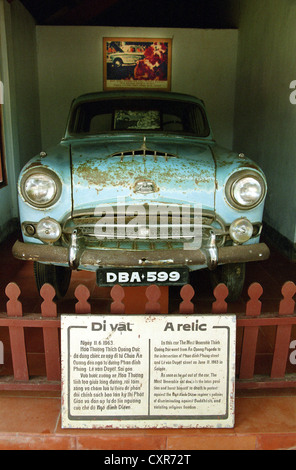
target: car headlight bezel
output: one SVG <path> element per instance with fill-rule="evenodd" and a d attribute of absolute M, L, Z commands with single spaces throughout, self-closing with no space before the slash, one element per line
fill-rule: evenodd
<path fill-rule="evenodd" d="M 36 209 L 42 209 L 46 208 L 51 207 L 58 201 L 61 195 L 62 185 L 60 179 L 56 173 L 51 170 L 47 168 L 34 168 L 36 169 L 31 169 L 24 173 L 21 179 L 20 184 L 20 193 L 24 201 L 32 207 Z M 40 181 L 46 182 L 46 179 L 51 186 L 52 190 L 52 195 L 49 195 L 49 198 L 43 201 L 38 200 L 38 198 L 34 199 L 28 192 L 28 183 L 34 178 Z"/>
<path fill-rule="evenodd" d="M 250 170 L 242 170 L 238 171 L 231 175 L 227 181 L 225 188 L 225 192 L 227 201 L 233 208 L 240 210 L 249 210 L 253 209 L 259 205 L 264 199 L 266 195 L 266 189 L 267 191 L 266 183 L 262 175 L 258 172 Z M 243 204 L 236 196 L 236 191 L 240 183 L 241 187 L 244 180 L 246 184 L 248 179 L 250 185 L 253 179 L 255 184 L 260 186 L 260 193 L 259 197 L 250 202 L 245 201 Z"/>

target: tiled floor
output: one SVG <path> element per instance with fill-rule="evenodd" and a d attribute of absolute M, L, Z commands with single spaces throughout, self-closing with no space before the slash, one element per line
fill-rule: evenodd
<path fill-rule="evenodd" d="M 234 429 L 214 429 L 110 430 L 70 430 L 61 428 L 60 417 L 60 392 L 38 392 L 0 391 L 0 449 L 79 449 L 124 450 L 165 450 L 169 451 L 203 449 L 267 449 L 287 449 L 296 448 L 296 390 L 290 389 L 281 390 L 259 390 L 237 391 L 235 415 L 236 420 Z M 273 249 L 270 259 L 261 263 L 252 263 L 248 269 L 246 287 L 241 299 L 230 307 L 229 311 L 238 312 L 243 310 L 247 296 L 247 286 L 254 281 L 260 282 L 264 289 L 262 297 L 263 311 L 275 311 L 281 299 L 281 287 L 286 280 L 296 281 L 296 264 L 290 263 Z M 5 287 L 8 282 L 14 281 L 19 285 L 24 312 L 40 312 L 40 302 L 33 279 L 32 264 L 14 260 L 11 254 L 13 238 L 0 246 L 0 312 L 5 311 L 6 298 Z M 108 312 L 110 301 L 109 289 L 96 287 L 94 276 L 87 273 L 74 273 L 69 291 L 66 297 L 58 306 L 59 312 L 73 312 L 73 293 L 78 284 L 83 283 L 89 288 L 94 312 Z M 213 299 L 208 277 L 205 273 L 199 273 L 196 278 L 197 287 L 196 308 L 198 312 L 209 311 Z M 178 304 L 178 292 L 174 290 L 171 294 L 173 307 Z"/>

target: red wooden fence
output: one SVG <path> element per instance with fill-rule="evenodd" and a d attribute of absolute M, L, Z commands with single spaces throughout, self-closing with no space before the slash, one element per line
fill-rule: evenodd
<path fill-rule="evenodd" d="M 237 379 L 236 384 L 237 388 L 289 387 L 296 387 L 296 364 L 289 362 L 289 353 L 291 349 L 291 343 L 296 344 L 296 326 L 295 303 L 293 298 L 296 293 L 296 286 L 293 282 L 289 281 L 282 286 L 282 299 L 279 304 L 278 312 L 266 313 L 261 313 L 262 305 L 260 298 L 264 292 L 260 284 L 252 283 L 248 290 L 249 299 L 246 304 L 245 314 L 237 314 L 237 353 L 236 357 Z M 0 314 L 0 328 L 8 329 L 9 346 L 11 358 L 11 373 L 0 367 L 0 390 L 14 389 L 19 390 L 60 390 L 61 373 L 60 344 L 60 320 L 54 300 L 55 292 L 52 286 L 45 284 L 41 290 L 41 296 L 43 300 L 41 307 L 41 314 L 23 314 L 22 304 L 19 299 L 21 292 L 18 286 L 14 283 L 9 283 L 4 291 L 8 297 L 7 312 Z M 45 368 L 43 374 L 30 373 L 30 368 L 28 362 L 29 352 L 25 341 L 35 331 L 42 331 L 43 352 Z M 75 291 L 75 314 L 91 314 L 90 292 L 86 286 L 80 284 Z M 221 283 L 214 291 L 215 300 L 212 304 L 211 312 L 203 312 L 218 314 L 227 313 L 228 306 L 226 300 L 228 293 L 227 287 Z M 179 307 L 179 314 L 194 314 L 195 306 L 192 300 L 195 292 L 191 285 L 185 285 L 180 290 L 181 301 Z M 160 289 L 155 285 L 147 287 L 146 292 L 147 301 L 145 307 L 146 314 L 160 314 Z M 111 291 L 111 299 L 110 314 L 124 314 L 125 310 L 124 300 L 125 292 L 121 286 L 114 286 Z M 269 350 L 262 350 L 262 345 L 259 340 L 260 336 L 268 338 Z M 6 344 L 3 355 L 7 354 Z"/>

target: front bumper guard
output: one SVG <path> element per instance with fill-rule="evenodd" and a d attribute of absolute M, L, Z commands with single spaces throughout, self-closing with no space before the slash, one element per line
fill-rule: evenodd
<path fill-rule="evenodd" d="M 39 244 L 32 244 L 16 241 L 12 250 L 13 254 L 17 259 L 24 260 L 31 260 L 50 264 L 63 265 L 67 265 L 74 269 L 86 267 L 98 267 L 102 266 L 119 267 L 184 265 L 192 266 L 196 265 L 205 266 L 212 270 L 219 264 L 261 261 L 268 259 L 270 254 L 270 250 L 265 243 L 261 243 L 248 245 L 227 246 L 216 248 L 214 237 L 207 247 L 196 250 L 167 250 L 145 251 L 134 251 L 128 250 L 124 251 L 116 250 L 88 249 L 79 247 L 77 240 L 74 235 L 70 248 L 59 246 Z"/>

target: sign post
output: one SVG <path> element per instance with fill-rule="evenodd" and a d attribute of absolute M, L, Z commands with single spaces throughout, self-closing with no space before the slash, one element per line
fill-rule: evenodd
<path fill-rule="evenodd" d="M 114 315 L 62 315 L 62 427 L 67 428 L 172 428 L 182 427 L 195 428 L 211 427 L 228 428 L 234 426 L 235 354 L 236 320 L 235 315 L 159 315 L 155 316 L 133 315 L 118 316 Z"/>

